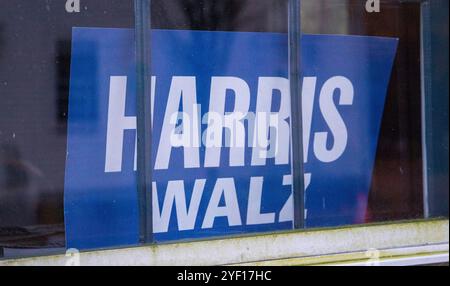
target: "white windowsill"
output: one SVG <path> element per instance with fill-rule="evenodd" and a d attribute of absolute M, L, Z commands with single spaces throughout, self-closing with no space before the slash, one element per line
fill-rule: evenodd
<path fill-rule="evenodd" d="M 235 265 L 410 265 L 448 262 L 449 244 L 449 220 L 429 220 L 358 226 L 332 229 L 320 229 L 281 233 L 265 234 L 254 236 L 239 237 L 180 243 L 156 245 L 117 249 L 85 252 L 80 255 L 79 260 L 81 265 Z M 64 265 L 72 263 L 74 259 L 61 254 L 56 256 L 40 257 L 0 261 L 0 266 L 13 265 Z"/>

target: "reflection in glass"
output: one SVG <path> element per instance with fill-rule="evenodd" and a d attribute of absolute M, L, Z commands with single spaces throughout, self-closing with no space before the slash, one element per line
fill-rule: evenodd
<path fill-rule="evenodd" d="M 417 2 L 382 1 L 380 13 L 367 13 L 365 6 L 365 1 L 351 0 L 304 0 L 302 8 L 303 33 L 360 35 L 394 37 L 400 39 L 388 91 L 381 126 L 372 181 L 368 198 L 360 198 L 368 201 L 365 222 L 420 218 L 424 217 L 423 186 L 423 161 L 421 137 L 421 49 L 421 4 Z"/>
<path fill-rule="evenodd" d="M 133 27 L 133 1 L 103 0 L 83 0 L 80 13 L 67 13 L 65 9 L 65 1 L 25 0 L 12 0 L 3 2 L 0 11 L 0 254 L 9 257 L 36 255 L 63 251 L 65 246 L 64 214 L 63 203 L 66 151 L 72 27 L 82 26 L 101 27 Z M 95 115 L 94 105 L 87 113 Z"/>

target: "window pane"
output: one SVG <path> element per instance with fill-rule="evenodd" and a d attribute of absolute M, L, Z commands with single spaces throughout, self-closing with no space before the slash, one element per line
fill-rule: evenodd
<path fill-rule="evenodd" d="M 65 239 L 64 198 L 66 159 L 74 154 L 67 153 L 68 119 L 69 109 L 69 99 L 70 85 L 76 89 L 84 89 L 86 96 L 76 103 L 83 107 L 78 114 L 71 114 L 81 119 L 70 128 L 81 127 L 75 131 L 74 135 L 93 138 L 98 135 L 100 125 L 97 108 L 98 100 L 92 92 L 98 86 L 95 79 L 87 79 L 83 82 L 70 81 L 71 60 L 76 56 L 83 61 L 87 68 L 99 73 L 102 68 L 98 62 L 92 61 L 100 51 L 99 47 L 91 46 L 87 42 L 84 50 L 75 55 L 71 53 L 73 28 L 81 27 L 133 28 L 133 1 L 95 0 L 82 0 L 79 8 L 76 4 L 66 7 L 66 1 L 22 0 L 2 1 L 0 12 L 0 252 L 6 257 L 24 256 L 63 251 L 66 245 Z M 89 191 L 98 188 L 94 185 L 87 185 L 84 190 Z M 86 164 L 87 159 L 81 157 L 79 164 Z M 78 236 L 89 235 L 87 232 L 79 231 Z M 90 123 L 89 128 L 82 124 L 83 120 Z M 109 187 L 118 188 L 110 182 Z M 99 199 L 98 204 L 107 204 Z"/>
<path fill-rule="evenodd" d="M 152 111 L 153 128 L 151 145 L 152 157 L 148 164 L 152 170 L 153 203 L 147 200 L 145 208 L 153 207 L 153 235 L 156 242 L 269 231 L 292 229 L 292 208 L 290 175 L 289 134 L 290 99 L 288 74 L 287 1 L 223 1 L 152 1 L 152 26 L 151 37 L 145 40 L 137 39 L 142 47 L 150 45 L 151 74 L 153 83 L 144 96 L 152 98 L 145 108 L 147 112 Z M 115 76 L 112 80 L 128 84 L 126 91 L 120 84 L 100 87 L 99 100 L 110 107 L 100 107 L 100 117 L 108 121 L 107 144 L 124 143 L 107 157 L 122 158 L 123 162 L 132 162 L 136 142 L 124 140 L 124 129 L 136 129 L 126 122 L 140 113 L 139 108 L 123 109 L 126 102 L 133 102 L 143 94 L 133 94 L 134 89 L 140 90 L 146 81 L 133 81 L 134 73 L 119 61 L 104 67 L 102 73 L 96 74 L 86 69 L 85 73 L 71 74 L 74 81 L 78 75 L 101 79 L 106 76 Z M 118 234 L 129 231 L 129 227 L 104 228 L 104 224 L 115 225 L 122 219 L 123 209 L 116 209 L 113 216 L 99 216 L 89 219 L 73 216 L 66 207 L 68 222 L 95 230 L 103 239 L 88 241 L 73 232 L 66 234 L 71 247 L 86 248 L 113 245 Z M 121 189 L 123 208 L 135 208 L 136 192 L 125 188 L 136 179 L 128 172 L 133 166 L 113 160 L 113 167 L 99 170 L 93 163 L 89 167 L 89 173 L 97 173 L 85 182 L 112 181 L 113 177 L 127 182 Z M 124 45 L 122 37 L 133 33 L 126 30 L 91 29 L 83 31 L 93 43 L 110 42 L 111 49 L 122 48 L 115 50 L 115 58 L 126 59 L 129 55 L 129 46 Z M 278 113 L 281 127 L 271 138 L 278 139 L 279 151 L 269 150 L 267 156 L 259 154 L 266 152 L 269 129 L 265 123 L 261 124 L 264 148 L 251 148 L 259 121 L 268 120 L 270 113 Z M 114 194 L 93 189 L 76 208 L 82 209 L 97 209 L 100 213 L 104 205 L 94 205 L 90 202 L 101 195 L 104 200 L 112 200 Z M 105 148 L 103 142 L 94 142 L 77 155 L 87 157 Z M 85 179 L 76 174 L 82 174 L 73 157 L 68 163 L 76 172 L 68 176 L 74 180 Z M 120 110 L 112 116 L 111 110 Z M 139 37 L 149 37 L 138 32 Z M 254 116 L 258 110 L 261 118 Z M 152 130 L 145 129 L 144 136 Z M 150 22 L 146 28 L 150 34 Z M 147 18 L 151 12 L 148 6 Z M 143 19 L 146 11 L 141 11 Z M 70 191 L 66 189 L 66 199 Z"/>
<path fill-rule="evenodd" d="M 380 125 L 377 131 L 376 149 L 373 155 L 368 148 L 361 152 L 350 149 L 346 150 L 340 160 L 345 164 L 346 155 L 353 157 L 346 162 L 356 162 L 364 157 L 375 155 L 373 165 L 366 170 L 359 168 L 352 169 L 348 164 L 338 176 L 320 178 L 320 180 L 329 180 L 334 187 L 320 186 L 312 179 L 310 189 L 306 191 L 306 207 L 308 211 L 307 226 L 319 226 L 419 218 L 423 218 L 429 202 L 425 201 L 427 189 L 427 179 L 438 184 L 441 207 L 448 212 L 448 170 L 448 160 L 444 159 L 437 163 L 436 173 L 424 172 L 427 160 L 423 143 L 425 127 L 428 140 L 439 140 L 440 144 L 427 144 L 434 155 L 428 161 L 436 157 L 447 158 L 448 150 L 448 100 L 448 77 L 435 84 L 444 87 L 439 94 L 425 91 L 423 85 L 427 80 L 436 81 L 440 77 L 438 73 L 422 69 L 430 58 L 424 56 L 422 38 L 431 37 L 448 46 L 448 13 L 441 12 L 439 24 L 422 31 L 424 7 L 433 1 L 396 1 L 380 1 L 379 10 L 376 3 L 366 7 L 366 1 L 350 0 L 302 0 L 302 29 L 304 33 L 367 36 L 398 40 L 398 45 L 382 110 Z M 354 141 L 361 146 L 365 144 L 365 136 L 357 135 L 357 126 L 372 114 L 376 108 L 372 106 L 361 110 L 358 124 L 347 122 L 348 130 L 348 142 Z M 363 188 L 346 184 L 350 181 L 354 182 L 361 178 L 361 172 L 369 170 L 370 174 L 366 180 L 368 185 Z M 430 110 L 430 102 L 443 102 L 434 108 L 436 125 L 432 125 L 430 115 L 424 119 L 422 110 Z M 448 61 L 443 60 L 436 64 L 436 68 L 448 73 Z M 353 197 L 348 203 L 337 206 L 336 201 L 353 193 Z M 448 11 L 437 7 L 448 5 L 445 1 L 434 1 L 432 7 L 440 11 Z M 354 105 L 360 97 L 369 97 L 372 95 L 359 93 L 355 88 Z M 339 220 L 338 216 L 347 214 L 355 216 L 351 221 Z M 345 111 L 342 106 L 341 111 L 345 120 Z M 314 196 L 314 192 L 321 192 L 321 196 Z M 384 92 L 372 96 L 385 96 Z M 321 210 L 316 208 L 322 203 Z M 356 57 L 347 59 L 355 61 Z M 305 169 L 310 168 L 306 162 Z M 326 210 L 334 208 L 334 212 Z M 441 139 L 434 138 L 437 134 Z M 432 55 L 438 58 L 438 53 Z M 380 49 L 379 53 L 386 52 Z"/>
<path fill-rule="evenodd" d="M 301 30 L 299 75 L 292 72 L 292 16 L 288 9 L 290 0 L 155 0 L 151 1 L 91 0 L 74 1 L 12 0 L 0 10 L 0 258 L 47 254 L 74 248 L 81 250 L 265 232 L 294 229 L 294 209 L 304 214 L 305 227 L 324 227 L 448 215 L 448 52 L 448 23 L 448 1 L 381 0 L 378 12 L 377 1 L 345 0 L 301 0 Z M 297 174 L 304 188 L 305 210 L 294 204 L 293 185 Z M 304 168 L 304 173 L 292 174 L 293 166 Z M 293 82 L 294 76 L 301 80 L 298 87 Z M 303 160 L 292 159 L 295 151 Z"/>
<path fill-rule="evenodd" d="M 152 11 L 153 45 L 151 61 L 156 83 L 153 142 L 152 146 L 154 167 L 153 176 L 154 200 L 157 207 L 153 209 L 155 220 L 154 229 L 155 241 L 163 241 L 292 229 L 292 201 L 288 201 L 292 192 L 289 150 L 289 134 L 290 100 L 289 95 L 287 30 L 288 26 L 287 1 L 261 0 L 231 1 L 179 1 L 153 1 Z M 191 212 L 198 214 L 191 224 L 180 215 L 167 221 L 160 218 L 172 191 L 185 193 Z M 189 142 L 178 149 L 174 140 L 165 140 L 171 127 L 167 124 L 170 116 L 179 111 L 184 112 L 178 123 L 182 133 L 186 135 Z M 269 150 L 266 155 L 260 156 L 259 152 L 266 152 L 267 147 L 251 146 L 258 136 L 267 142 L 269 129 L 257 128 L 270 126 L 260 120 L 268 120 L 271 112 L 278 115 L 280 121 L 270 133 L 272 148 L 276 137 L 279 151 Z M 188 122 L 201 122 L 198 130 L 188 129 Z M 193 138 L 201 138 L 199 144 L 191 144 Z M 179 207 L 184 199 L 174 203 Z M 184 183 L 176 186 L 177 179 Z M 199 198 L 198 205 L 191 203 Z M 173 148 L 166 149 L 167 144 Z"/>

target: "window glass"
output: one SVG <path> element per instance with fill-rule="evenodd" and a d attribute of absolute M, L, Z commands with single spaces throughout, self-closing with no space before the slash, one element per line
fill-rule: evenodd
<path fill-rule="evenodd" d="M 67 145 L 70 85 L 81 86 L 85 89 L 85 107 L 80 115 L 86 121 L 90 122 L 91 128 L 78 131 L 92 137 L 98 130 L 98 114 L 95 95 L 88 92 L 97 85 L 94 79 L 83 82 L 70 81 L 72 36 L 75 27 L 134 28 L 133 1 L 107 0 L 82 0 L 79 7 L 73 3 L 77 1 L 12 0 L 2 1 L 0 14 L 0 253 L 6 257 L 24 256 L 50 253 L 65 250 L 64 194 L 66 169 Z M 92 46 L 85 50 L 83 55 L 87 60 L 100 51 Z M 85 60 L 86 67 L 97 72 L 102 69 L 96 62 Z M 86 186 L 86 192 L 96 186 Z"/>
<path fill-rule="evenodd" d="M 84 248 L 122 244 L 132 244 L 136 237 L 130 230 L 130 225 L 140 223 L 145 242 L 160 242 L 292 229 L 293 202 L 291 198 L 289 136 L 290 99 L 288 74 L 287 1 L 152 1 L 152 7 L 141 6 L 139 27 L 144 29 L 136 34 L 137 48 L 146 49 L 137 67 L 148 65 L 142 72 L 149 72 L 145 78 L 133 80 L 136 71 L 127 68 L 126 60 L 134 46 L 122 40 L 133 34 L 131 30 L 80 29 L 79 39 L 74 38 L 74 53 L 78 52 L 81 37 L 96 45 L 109 44 L 110 48 L 104 57 L 121 61 L 106 60 L 102 70 L 97 74 L 73 54 L 71 81 L 76 82 L 79 78 L 109 79 L 109 84 L 99 85 L 100 121 L 106 121 L 108 125 L 100 136 L 107 140 L 88 141 L 69 130 L 66 182 L 66 235 L 69 247 Z M 151 159 L 146 163 L 148 172 L 152 172 L 152 184 L 143 186 L 143 192 L 129 191 L 137 184 L 141 191 L 141 175 L 146 166 L 132 170 L 145 155 L 145 148 L 151 149 Z M 143 141 L 151 130 L 151 140 L 142 150 L 133 138 L 127 137 L 151 111 L 148 124 L 138 131 Z M 73 115 L 83 111 L 84 106 L 71 104 L 86 95 L 82 89 L 71 93 L 70 111 Z M 107 185 L 112 183 L 121 185 L 105 193 L 101 188 L 84 193 L 80 186 L 94 184 Z M 127 210 L 136 209 L 135 201 L 139 195 L 142 216 L 131 222 L 125 221 Z M 272 113 L 279 117 L 273 126 L 279 130 L 269 131 L 268 121 Z M 277 139 L 278 150 L 267 150 L 269 132 L 273 141 Z M 78 164 L 79 157 L 90 158 L 89 166 L 83 167 Z M 116 202 L 110 205 L 97 204 L 96 199 L 101 196 L 104 202 Z M 145 99 L 137 107 L 132 105 L 141 95 Z M 101 213 L 105 214 L 92 219 L 86 213 Z M 94 162 L 105 162 L 104 168 L 98 168 Z M 153 201 L 146 196 L 151 186 Z M 154 213 L 152 223 L 148 223 L 150 213 Z M 88 128 L 92 122 L 79 123 Z M 75 230 L 86 230 L 82 236 Z M 69 117 L 69 125 L 76 118 Z M 93 236 L 86 235 L 87 229 Z M 97 234 L 104 238 L 97 240 Z"/>
<path fill-rule="evenodd" d="M 58 0 L 10 0 L 0 11 L 0 259 L 62 252 L 69 248 L 83 250 L 287 230 L 448 216 L 448 1 L 274 0 L 128 0 Z"/>
<path fill-rule="evenodd" d="M 424 216 L 423 186 L 424 182 L 423 173 L 424 160 L 422 152 L 421 81 L 421 3 L 417 1 L 380 1 L 379 13 L 375 4 L 366 8 L 366 1 L 349 0 L 313 1 L 304 0 L 302 8 L 302 28 L 304 33 L 374 36 L 397 40 L 398 44 L 392 69 L 386 72 L 390 73 L 387 91 L 370 95 L 361 93 L 355 90 L 355 102 L 361 97 L 376 96 L 385 97 L 381 111 L 381 119 L 377 136 L 375 154 L 371 154 L 368 149 L 359 155 L 349 148 L 346 152 L 356 160 L 364 156 L 375 156 L 371 170 L 368 188 L 352 201 L 350 205 L 360 204 L 362 214 L 355 222 L 367 222 L 419 218 Z M 342 181 L 357 180 L 361 169 L 352 170 L 346 169 L 339 176 Z M 357 140 L 360 145 L 364 143 L 364 137 L 357 138 L 349 128 L 349 140 Z M 343 194 L 353 190 L 345 188 L 332 188 L 327 191 Z M 364 112 L 374 112 L 374 108 L 370 107 L 360 113 L 362 117 Z M 334 218 L 327 216 L 322 219 L 328 221 Z M 368 13 L 367 8 L 374 9 L 373 13 Z M 327 203 L 324 195 L 324 208 Z M 370 57 L 369 52 L 365 57 Z"/>
<path fill-rule="evenodd" d="M 288 71 L 288 51 L 287 38 L 288 18 L 287 1 L 264 0 L 265 1 L 153 1 L 152 12 L 152 23 L 154 44 L 151 56 L 152 70 L 156 83 L 154 107 L 154 139 L 152 143 L 153 159 L 154 217 L 158 218 L 164 211 L 164 202 L 169 196 L 176 181 L 183 180 L 190 211 L 197 213 L 196 221 L 184 228 L 187 219 L 180 216 L 171 218 L 168 222 L 157 219 L 154 225 L 155 241 L 162 241 L 187 238 L 222 236 L 243 233 L 266 232 L 292 229 L 293 204 L 289 199 L 292 192 L 289 135 L 290 101 Z M 188 138 L 181 148 L 163 148 L 169 145 L 176 146 L 175 140 L 165 140 L 171 128 L 167 123 L 168 117 L 179 111 L 183 112 L 179 122 L 180 132 Z M 189 129 L 189 122 L 201 121 L 197 132 L 194 128 Z M 202 189 L 197 211 L 194 202 L 198 193 Z M 173 49 L 168 52 L 163 43 L 166 38 Z M 276 116 L 277 123 L 268 124 L 271 114 Z M 183 91 L 177 95 L 170 92 L 180 87 Z M 202 139 L 196 144 L 194 138 Z M 170 63 L 175 63 L 169 68 L 165 68 Z M 168 231 L 164 223 L 169 225 Z"/>

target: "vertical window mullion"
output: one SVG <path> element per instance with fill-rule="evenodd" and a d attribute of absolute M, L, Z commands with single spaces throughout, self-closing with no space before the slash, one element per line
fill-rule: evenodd
<path fill-rule="evenodd" d="M 153 243 L 152 208 L 152 165 L 151 150 L 152 146 L 151 111 L 151 26 L 151 0 L 135 0 L 135 41 L 136 71 L 137 127 L 137 184 L 139 211 L 139 239 L 141 243 Z"/>
<path fill-rule="evenodd" d="M 294 207 L 294 229 L 300 229 L 305 227 L 305 212 L 304 179 L 303 143 L 302 114 L 301 85 L 301 27 L 300 10 L 301 0 L 289 0 L 288 10 L 289 55 L 289 75 L 290 85 L 291 107 L 291 125 L 292 175 L 292 183 Z"/>

